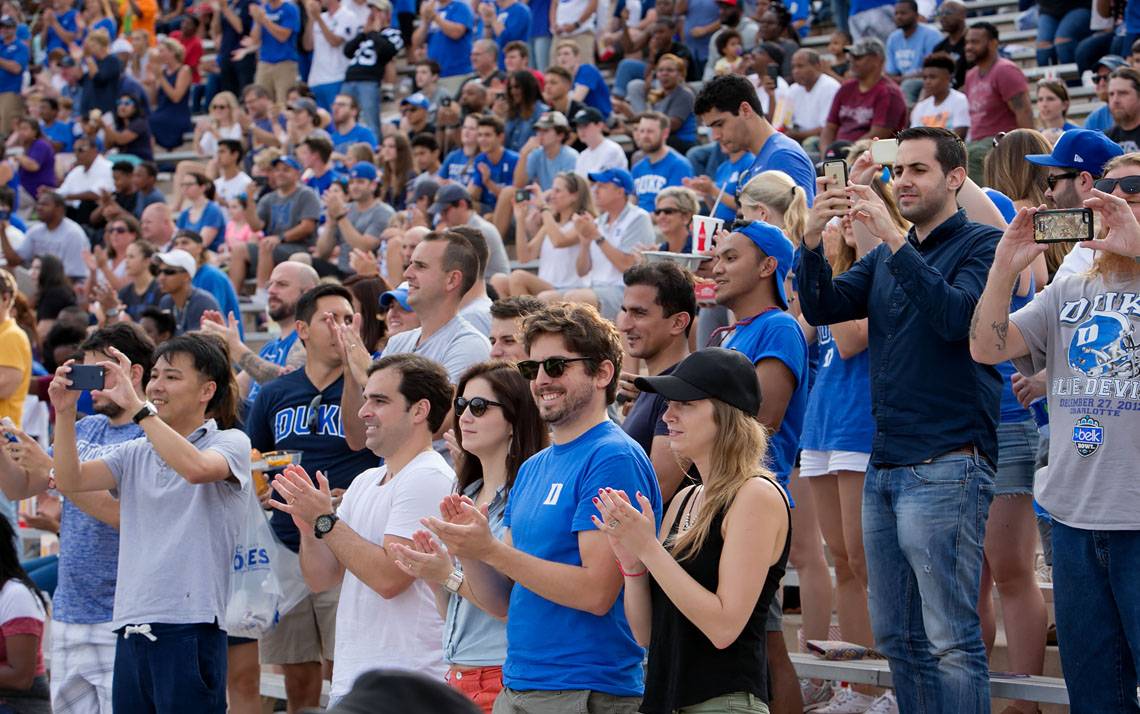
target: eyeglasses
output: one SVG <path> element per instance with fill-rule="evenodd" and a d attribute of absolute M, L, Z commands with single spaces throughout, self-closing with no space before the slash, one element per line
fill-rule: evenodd
<path fill-rule="evenodd" d="M 537 378 L 541 366 L 550 378 L 559 378 L 564 374 L 567 364 L 575 362 L 596 361 L 591 357 L 572 358 L 560 357 L 552 357 L 541 361 L 527 360 L 517 363 L 517 368 L 522 376 L 531 382 Z"/>
<path fill-rule="evenodd" d="M 117 234 L 121 234 L 130 233 L 130 229 L 124 226 L 117 226 L 108 229 L 109 232 Z"/>
<path fill-rule="evenodd" d="M 308 412 L 307 427 L 309 434 L 313 435 L 317 434 L 315 430 L 317 425 L 319 409 L 322 403 L 322 394 L 318 393 L 311 401 L 308 408 Z"/>
<path fill-rule="evenodd" d="M 1065 173 L 1050 175 L 1046 178 L 1046 182 L 1050 190 L 1055 190 L 1057 183 L 1063 180 L 1072 179 L 1078 177 L 1081 172 L 1077 171 L 1073 171 Z"/>
<path fill-rule="evenodd" d="M 1094 182 L 1094 188 L 1105 193 L 1112 193 L 1118 185 L 1123 193 L 1130 195 L 1134 195 L 1140 193 L 1140 176 L 1131 176 L 1118 179 L 1099 179 Z"/>
<path fill-rule="evenodd" d="M 1093 76 L 1094 84 L 1098 84 L 1102 82 L 1107 82 L 1110 78 L 1110 74 L 1097 74 Z"/>
<path fill-rule="evenodd" d="M 671 215 L 683 213 L 682 209 L 672 208 L 659 208 L 654 210 L 654 215 Z"/>
<path fill-rule="evenodd" d="M 180 274 L 186 272 L 179 269 L 162 269 L 158 271 L 162 275 L 168 276 L 172 276 Z"/>
<path fill-rule="evenodd" d="M 463 397 L 455 398 L 454 404 L 456 416 L 462 416 L 468 407 L 470 407 L 472 415 L 478 418 L 484 416 L 490 406 L 497 406 L 503 408 L 504 404 L 479 397 L 475 397 L 469 400 Z"/>

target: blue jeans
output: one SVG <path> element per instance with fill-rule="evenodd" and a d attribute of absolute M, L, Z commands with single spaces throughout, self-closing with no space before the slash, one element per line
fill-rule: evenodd
<path fill-rule="evenodd" d="M 1140 713 L 1137 697 L 1137 685 L 1140 680 L 1140 586 L 1136 571 L 1140 558 L 1140 531 L 1094 531 L 1072 528 L 1055 519 L 1052 526 L 1054 601 L 1061 662 L 1069 695 L 1071 714 Z"/>
<path fill-rule="evenodd" d="M 1048 48 L 1037 47 L 1037 65 L 1044 66 L 1055 63 L 1064 65 L 1075 61 L 1077 43 L 1089 35 L 1089 29 L 1091 12 L 1089 7 L 1072 9 L 1060 18 L 1041 13 L 1038 14 L 1037 27 L 1037 43 L 1050 43 Z"/>
<path fill-rule="evenodd" d="M 615 71 L 614 84 L 611 92 L 613 96 L 625 98 L 629 82 L 636 79 L 644 79 L 646 65 L 644 61 L 635 59 L 622 59 L 619 63 Z"/>
<path fill-rule="evenodd" d="M 115 654 L 112 697 L 114 711 L 142 714 L 224 714 L 226 710 L 227 660 L 226 634 L 215 623 L 205 624 L 151 624 L 151 633 L 157 639 L 153 643 L 142 634 L 133 634 L 128 638 L 123 638 L 123 630 L 119 630 Z"/>
<path fill-rule="evenodd" d="M 381 137 L 380 124 L 380 83 L 364 81 L 346 81 L 341 85 L 340 93 L 354 97 L 360 108 L 360 122 L 372 130 L 377 137 Z"/>
<path fill-rule="evenodd" d="M 830 8 L 832 19 L 837 29 L 849 34 L 849 25 L 848 21 L 849 15 L 849 0 L 830 0 Z"/>
<path fill-rule="evenodd" d="M 1140 34 L 1133 33 L 1122 35 L 1114 35 L 1111 47 L 1111 54 L 1116 54 L 1122 57 L 1129 57 L 1131 54 L 1131 46 L 1140 38 Z"/>
<path fill-rule="evenodd" d="M 545 72 L 549 64 L 549 57 L 552 38 L 550 35 L 539 37 L 531 37 L 529 41 L 529 49 L 533 66 L 541 72 Z"/>
<path fill-rule="evenodd" d="M 863 495 L 862 515 L 869 588 L 869 603 L 876 648 L 888 657 L 900 711 L 909 714 L 988 714 L 990 707 L 988 667 L 977 610 L 985 526 L 994 489 L 992 465 L 975 455 L 949 454 L 919 465 L 868 468 Z"/>
<path fill-rule="evenodd" d="M 1107 31 L 1094 33 L 1083 40 L 1078 44 L 1075 58 L 1079 71 L 1083 72 L 1092 68 L 1094 63 L 1098 62 L 1102 57 L 1110 53 L 1113 37 L 1112 33 Z"/>

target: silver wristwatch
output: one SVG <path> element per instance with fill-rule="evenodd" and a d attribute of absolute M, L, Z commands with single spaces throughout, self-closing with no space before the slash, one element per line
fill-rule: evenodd
<path fill-rule="evenodd" d="M 453 594 L 457 594 L 464 581 L 464 575 L 462 570 L 455 568 L 443 584 L 444 589 Z"/>

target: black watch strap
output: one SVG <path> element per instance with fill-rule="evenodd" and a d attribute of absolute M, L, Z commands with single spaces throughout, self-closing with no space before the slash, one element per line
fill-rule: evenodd
<path fill-rule="evenodd" d="M 316 539 L 321 539 L 331 531 L 339 519 L 335 513 L 318 516 L 314 524 L 314 535 Z"/>
<path fill-rule="evenodd" d="M 143 406 L 132 418 L 133 423 L 139 424 L 146 418 L 152 416 L 157 416 L 156 408 L 148 400 Z"/>

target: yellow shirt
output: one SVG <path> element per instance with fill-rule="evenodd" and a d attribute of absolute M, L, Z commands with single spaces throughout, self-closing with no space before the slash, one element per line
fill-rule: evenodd
<path fill-rule="evenodd" d="M 17 389 L 10 395 L 0 395 L 0 418 L 9 417 L 17 426 L 21 425 L 24 405 L 30 381 L 32 365 L 32 355 L 30 343 L 26 334 L 18 325 L 13 317 L 0 324 L 0 367 L 8 367 L 18 369 L 22 372 L 22 379 Z"/>

